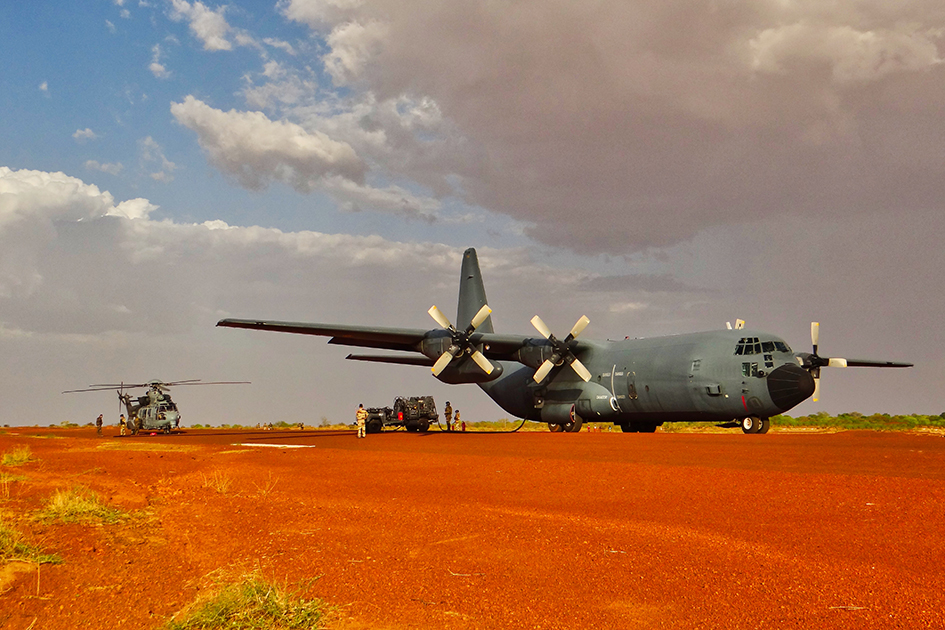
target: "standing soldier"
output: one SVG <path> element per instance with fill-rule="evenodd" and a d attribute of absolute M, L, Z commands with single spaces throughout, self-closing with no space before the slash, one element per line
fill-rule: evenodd
<path fill-rule="evenodd" d="M 362 438 L 366 437 L 365 430 L 365 426 L 368 415 L 368 412 L 363 408 L 363 404 L 359 404 L 359 407 L 356 413 L 357 433 L 357 438 Z"/>
<path fill-rule="evenodd" d="M 103 417 L 102 413 L 97 417 L 96 421 L 97 433 L 100 437 L 102 435 Z"/>
<path fill-rule="evenodd" d="M 449 401 L 447 401 L 445 406 L 444 413 L 446 423 L 447 431 L 451 431 L 451 423 L 453 410 L 451 405 Z"/>
<path fill-rule="evenodd" d="M 124 414 L 121 414 L 120 417 L 119 421 L 120 429 L 120 435 L 123 436 L 125 435 L 126 427 L 126 420 Z"/>
<path fill-rule="evenodd" d="M 463 432 L 465 432 L 466 428 L 465 422 L 461 420 L 460 411 L 457 409 L 455 412 L 454 423 L 454 427 L 459 428 Z"/>

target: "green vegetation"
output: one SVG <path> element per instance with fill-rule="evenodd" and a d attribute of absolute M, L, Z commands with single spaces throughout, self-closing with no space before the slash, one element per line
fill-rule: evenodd
<path fill-rule="evenodd" d="M 44 521 L 83 522 L 98 520 L 109 523 L 114 523 L 128 515 L 124 511 L 104 505 L 96 494 L 89 489 L 79 486 L 75 486 L 68 490 L 57 490 L 47 503 L 46 507 L 35 514 L 37 518 Z"/>
<path fill-rule="evenodd" d="M 307 600 L 300 597 L 297 592 L 289 593 L 277 585 L 265 581 L 257 574 L 249 574 L 236 583 L 223 586 L 208 600 L 196 603 L 163 626 L 164 630 L 199 630 L 230 629 L 236 630 L 298 628 L 312 629 L 318 628 L 324 614 L 324 604 L 319 600 Z"/>
<path fill-rule="evenodd" d="M 831 416 L 823 411 L 816 414 L 794 418 L 782 415 L 771 418 L 772 427 L 821 427 L 848 430 L 863 429 L 881 431 L 898 431 L 924 428 L 945 429 L 945 413 L 938 415 L 903 415 L 873 414 L 868 416 L 858 412 L 852 412 Z"/>
<path fill-rule="evenodd" d="M 27 445 L 14 448 L 11 452 L 4 452 L 0 461 L 4 466 L 19 466 L 34 460 L 30 449 Z"/>
<path fill-rule="evenodd" d="M 21 561 L 39 564 L 58 564 L 63 561 L 57 554 L 44 554 L 40 548 L 24 542 L 21 533 L 12 526 L 0 519 L 0 563 L 15 561 Z"/>

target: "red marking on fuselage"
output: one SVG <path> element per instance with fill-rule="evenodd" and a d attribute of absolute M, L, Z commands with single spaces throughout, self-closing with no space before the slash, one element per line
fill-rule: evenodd
<path fill-rule="evenodd" d="M 742 395 L 741 399 L 746 412 L 747 414 L 748 410 L 745 397 L 746 396 Z"/>

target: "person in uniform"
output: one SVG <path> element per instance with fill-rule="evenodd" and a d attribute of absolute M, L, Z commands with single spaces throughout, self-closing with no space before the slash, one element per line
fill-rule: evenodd
<path fill-rule="evenodd" d="M 366 421 L 368 416 L 368 412 L 363 408 L 363 404 L 360 404 L 356 413 L 357 435 L 358 438 L 362 438 L 366 437 L 365 428 Z"/>
<path fill-rule="evenodd" d="M 96 421 L 97 433 L 100 437 L 102 435 L 103 417 L 102 413 L 97 417 Z"/>
<path fill-rule="evenodd" d="M 461 420 L 460 411 L 457 409 L 455 412 L 454 423 L 454 427 L 456 427 L 463 432 L 465 432 L 466 428 L 465 422 Z"/>
<path fill-rule="evenodd" d="M 127 423 L 124 414 L 121 414 L 119 419 L 120 433 L 121 436 L 124 436 L 125 434 Z"/>
<path fill-rule="evenodd" d="M 444 413 L 447 431 L 451 431 L 451 423 L 453 411 L 452 407 L 449 401 L 447 401 L 444 409 Z"/>

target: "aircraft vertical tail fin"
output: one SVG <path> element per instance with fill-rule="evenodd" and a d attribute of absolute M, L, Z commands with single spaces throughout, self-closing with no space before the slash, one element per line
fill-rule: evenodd
<path fill-rule="evenodd" d="M 461 330 L 465 329 L 483 306 L 487 304 L 487 300 L 476 251 L 474 248 L 469 248 L 464 253 L 461 272 L 457 313 L 457 327 Z M 491 314 L 483 323 L 478 326 L 477 331 L 487 333 L 494 332 Z"/>

